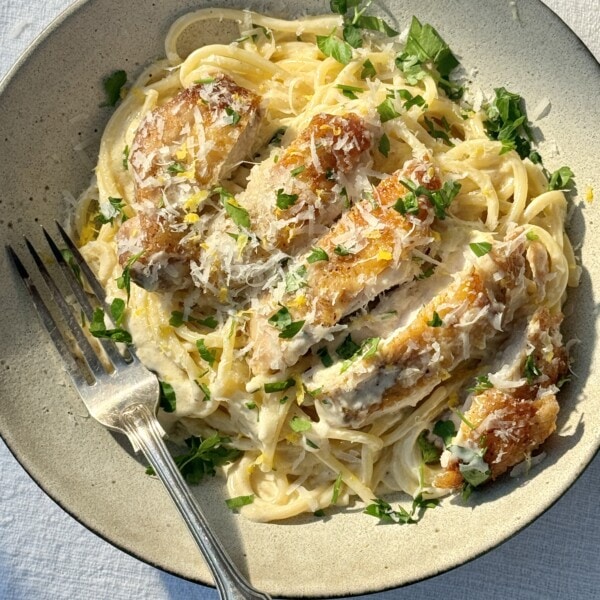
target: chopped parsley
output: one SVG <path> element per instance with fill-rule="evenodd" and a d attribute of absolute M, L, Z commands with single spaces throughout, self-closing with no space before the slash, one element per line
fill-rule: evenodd
<path fill-rule="evenodd" d="M 159 401 L 159 405 L 165 412 L 170 413 L 175 412 L 176 408 L 176 395 L 174 390 L 172 386 L 168 383 L 163 381 L 159 381 L 160 390 Z"/>
<path fill-rule="evenodd" d="M 423 498 L 422 494 L 418 494 L 413 500 L 410 512 L 398 505 L 398 510 L 393 510 L 390 504 L 383 500 L 378 498 L 374 499 L 373 503 L 369 505 L 365 508 L 364 513 L 378 518 L 382 523 L 397 524 L 413 524 L 418 522 L 419 518 L 419 512 L 423 510 L 436 507 L 439 502 L 435 499 L 427 499 Z"/>
<path fill-rule="evenodd" d="M 105 210 L 101 210 L 95 218 L 96 222 L 100 224 L 105 224 L 109 223 L 112 225 L 115 218 L 120 215 L 122 222 L 126 221 L 127 217 L 124 212 L 125 204 L 122 198 L 112 197 L 108 197 L 108 206 L 105 205 Z"/>
<path fill-rule="evenodd" d="M 423 97 L 420 95 L 413 96 L 407 89 L 401 89 L 397 90 L 397 94 L 404 102 L 404 108 L 407 110 L 416 105 L 420 107 L 426 107 L 426 103 Z"/>
<path fill-rule="evenodd" d="M 341 359 L 345 360 L 349 360 L 354 356 L 361 350 L 361 346 L 352 340 L 351 334 L 348 334 L 344 340 L 341 345 L 336 348 L 335 352 Z"/>
<path fill-rule="evenodd" d="M 228 124 L 234 125 L 238 124 L 241 118 L 241 115 L 237 111 L 230 107 L 225 107 L 225 112 L 229 119 Z"/>
<path fill-rule="evenodd" d="M 296 291 L 308 285 L 306 279 L 307 268 L 304 266 L 302 266 L 295 271 L 291 271 L 286 274 L 285 281 L 285 289 L 286 293 L 291 293 Z"/>
<path fill-rule="evenodd" d="M 538 377 L 542 375 L 542 372 L 536 364 L 533 354 L 529 354 L 526 359 L 524 369 L 524 375 L 526 378 L 529 385 L 533 384 L 533 381 Z"/>
<path fill-rule="evenodd" d="M 352 46 L 347 42 L 337 37 L 335 27 L 328 36 L 323 36 L 317 35 L 316 38 L 317 46 L 319 49 L 325 56 L 334 58 L 337 61 L 344 65 L 348 64 L 352 58 Z"/>
<path fill-rule="evenodd" d="M 526 237 L 528 241 L 535 241 L 539 240 L 539 236 L 532 230 L 530 230 L 526 233 Z"/>
<path fill-rule="evenodd" d="M 363 79 L 374 78 L 377 74 L 374 66 L 368 58 L 362 65 L 362 69 L 360 74 L 360 78 Z"/>
<path fill-rule="evenodd" d="M 383 123 L 396 118 L 401 115 L 396 111 L 392 98 L 388 97 L 380 104 L 376 108 L 381 120 L 381 123 Z"/>
<path fill-rule="evenodd" d="M 335 481 L 333 486 L 331 504 L 335 505 L 338 501 L 342 483 L 343 480 L 342 473 L 339 473 Z"/>
<path fill-rule="evenodd" d="M 305 323 L 305 320 L 293 321 L 290 313 L 287 307 L 282 306 L 277 312 L 268 319 L 268 323 L 280 330 L 279 338 L 286 339 L 291 339 L 301 330 Z"/>
<path fill-rule="evenodd" d="M 317 247 L 313 247 L 311 252 L 306 259 L 309 264 L 312 264 L 319 261 L 328 261 L 329 257 L 326 251 L 321 248 Z"/>
<path fill-rule="evenodd" d="M 130 272 L 132 265 L 145 253 L 143 251 L 139 253 L 132 256 L 128 259 L 124 268 L 121 275 L 116 280 L 117 285 L 118 289 L 126 290 L 127 300 L 127 304 L 130 298 L 131 284 L 131 272 Z"/>
<path fill-rule="evenodd" d="M 550 175 L 548 188 L 550 191 L 557 190 L 563 190 L 567 189 L 572 182 L 574 175 L 573 171 L 567 166 L 563 166 L 556 171 Z"/>
<path fill-rule="evenodd" d="M 421 452 L 422 460 L 424 464 L 436 463 L 439 459 L 441 455 L 440 449 L 428 439 L 428 430 L 423 430 L 417 439 L 417 444 Z"/>
<path fill-rule="evenodd" d="M 381 154 L 387 158 L 390 150 L 390 141 L 387 135 L 384 133 L 379 140 L 378 149 Z"/>
<path fill-rule="evenodd" d="M 217 187 L 212 191 L 219 193 L 221 201 L 227 214 L 240 229 L 250 229 L 251 223 L 249 213 L 235 201 L 233 194 L 221 187 Z"/>
<path fill-rule="evenodd" d="M 121 91 L 127 80 L 127 76 L 125 70 L 117 70 L 103 80 L 103 85 L 106 97 L 105 102 L 101 104 L 101 107 L 114 107 L 121 97 Z"/>
<path fill-rule="evenodd" d="M 334 249 L 334 253 L 339 256 L 343 256 L 341 257 L 347 256 L 353 254 L 348 248 L 340 244 L 338 244 Z"/>
<path fill-rule="evenodd" d="M 448 132 L 450 131 L 450 127 L 444 116 L 441 122 L 443 129 L 437 128 L 437 122 L 425 116 L 424 121 L 427 131 L 430 136 L 435 139 L 439 139 L 443 141 L 450 146 L 454 146 L 449 137 Z"/>
<path fill-rule="evenodd" d="M 79 265 L 76 260 L 72 251 L 68 248 L 64 248 L 60 250 L 60 251 L 63 258 L 65 262 L 71 269 L 77 280 L 80 285 L 83 285 L 81 274 L 81 270 Z"/>
<path fill-rule="evenodd" d="M 343 373 L 360 357 L 364 360 L 375 355 L 380 341 L 380 337 L 371 337 L 362 341 L 357 352 L 355 352 L 348 358 L 344 360 L 340 372 Z M 353 347 L 349 346 L 349 351 Z"/>
<path fill-rule="evenodd" d="M 516 150 L 520 157 L 524 159 L 531 155 L 531 134 L 529 130 L 526 113 L 522 108 L 522 98 L 517 94 L 508 91 L 504 87 L 495 89 L 495 100 L 487 107 L 486 112 L 487 119 L 484 124 L 489 138 L 502 142 L 502 153 L 512 150 Z"/>
<path fill-rule="evenodd" d="M 266 383 L 264 385 L 264 389 L 265 393 L 274 393 L 284 391 L 295 385 L 295 381 L 293 377 L 291 377 L 286 380 Z"/>
<path fill-rule="evenodd" d="M 172 311 L 171 316 L 169 320 L 169 324 L 174 327 L 180 327 L 185 323 L 189 323 L 204 326 L 214 330 L 218 326 L 218 322 L 214 316 L 209 316 L 203 319 L 199 319 L 190 315 L 185 320 L 184 313 L 180 311 Z"/>
<path fill-rule="evenodd" d="M 118 327 L 120 327 L 125 313 L 126 305 L 124 301 L 120 298 L 114 298 L 111 303 L 110 308 L 111 317 L 114 323 Z"/>
<path fill-rule="evenodd" d="M 289 423 L 290 427 L 294 432 L 299 433 L 306 432 L 312 428 L 312 423 L 310 420 L 294 415 Z"/>
<path fill-rule="evenodd" d="M 122 154 L 123 156 L 122 161 L 122 165 L 124 170 L 128 170 L 128 164 L 130 149 L 128 145 L 126 145 L 123 150 Z"/>
<path fill-rule="evenodd" d="M 445 447 L 448 447 L 451 443 L 452 439 L 456 436 L 457 432 L 456 427 L 453 421 L 449 420 L 440 420 L 435 423 L 433 430 L 433 434 L 438 436 L 438 437 L 442 438 Z"/>
<path fill-rule="evenodd" d="M 192 436 L 184 441 L 189 451 L 173 457 L 178 468 L 186 481 L 190 484 L 199 484 L 206 475 L 215 476 L 216 468 L 235 461 L 242 455 L 241 451 L 226 445 L 232 440 L 228 437 L 215 434 L 207 438 Z M 146 474 L 155 475 L 153 467 L 147 467 Z"/>
<path fill-rule="evenodd" d="M 431 320 L 427 321 L 427 325 L 435 328 L 443 326 L 443 322 L 436 310 L 435 312 L 434 310 L 433 315 Z"/>
<path fill-rule="evenodd" d="M 284 134 L 285 134 L 287 128 L 285 127 L 279 127 L 275 132 L 271 138 L 268 143 L 270 145 L 280 145 Z"/>
<path fill-rule="evenodd" d="M 469 244 L 469 246 L 473 253 L 478 257 L 482 257 L 490 252 L 492 248 L 492 244 L 488 242 L 474 242 Z"/>
<path fill-rule="evenodd" d="M 476 384 L 467 390 L 473 393 L 478 394 L 488 389 L 493 388 L 493 384 L 490 381 L 488 375 L 481 375 L 475 377 Z"/>
<path fill-rule="evenodd" d="M 344 96 L 350 99 L 358 99 L 357 93 L 361 93 L 365 91 L 364 89 L 359 87 L 341 84 L 334 86 L 341 91 Z"/>
<path fill-rule="evenodd" d="M 204 339 L 197 339 L 196 342 L 196 346 L 201 357 L 205 361 L 212 367 L 216 359 L 216 350 L 210 350 L 206 347 Z"/>
<path fill-rule="evenodd" d="M 459 63 L 447 44 L 433 27 L 428 24 L 422 24 L 417 18 L 413 16 L 405 47 L 404 52 L 396 58 L 396 65 L 405 75 L 409 84 L 414 85 L 426 75 L 425 65 L 432 65 L 437 71 L 436 79 L 449 98 L 456 100 L 463 96 L 464 89 L 456 83 L 450 81 L 449 76 Z"/>
<path fill-rule="evenodd" d="M 239 496 L 227 499 L 224 501 L 229 509 L 234 511 L 242 507 L 253 503 L 255 496 L 253 495 L 242 495 L 244 496 Z"/>
<path fill-rule="evenodd" d="M 417 214 L 419 211 L 419 207 L 418 198 L 416 194 L 411 192 L 404 197 L 398 198 L 398 199 L 393 206 L 395 210 L 404 216 L 407 214 Z"/>
<path fill-rule="evenodd" d="M 276 204 L 279 209 L 284 210 L 288 209 L 295 204 L 298 199 L 298 194 L 285 194 L 282 187 L 276 191 Z"/>
<path fill-rule="evenodd" d="M 210 401 L 211 399 L 211 394 L 210 390 L 206 384 L 205 383 L 196 381 L 197 384 L 204 396 L 203 401 Z"/>
<path fill-rule="evenodd" d="M 323 347 L 317 350 L 316 354 L 320 359 L 324 367 L 328 368 L 328 367 L 332 366 L 334 361 L 328 351 L 327 347 Z"/>
<path fill-rule="evenodd" d="M 490 478 L 491 472 L 488 465 L 483 458 L 487 449 L 483 448 L 476 452 L 469 448 L 457 445 L 452 445 L 447 448 L 460 462 L 459 466 L 459 470 L 467 484 L 473 488 L 479 486 Z"/>
<path fill-rule="evenodd" d="M 413 212 L 418 196 L 425 196 L 433 206 L 435 215 L 439 220 L 445 220 L 447 210 L 461 189 L 461 184 L 455 181 L 448 181 L 443 184 L 442 188 L 435 190 L 431 190 L 421 185 L 417 186 L 412 182 L 405 180 L 400 180 L 401 184 L 408 189 L 410 193 L 405 196 L 402 204 L 408 212 L 408 207 L 412 207 Z M 402 209 L 401 205 L 393 207 L 400 212 Z"/>
<path fill-rule="evenodd" d="M 128 345 L 132 343 L 132 338 L 129 332 L 121 328 L 107 329 L 104 320 L 105 314 L 102 308 L 99 307 L 94 310 L 92 319 L 89 325 L 89 332 L 95 337 L 101 339 L 108 339 L 114 342 L 124 343 Z"/>
<path fill-rule="evenodd" d="M 301 165 L 297 167 L 293 169 L 292 169 L 290 173 L 292 177 L 296 177 L 300 174 L 305 171 L 306 167 L 305 165 Z"/>
<path fill-rule="evenodd" d="M 167 168 L 168 173 L 172 175 L 176 175 L 185 172 L 186 170 L 185 166 L 183 165 L 179 162 L 175 161 L 175 162 L 171 163 Z"/>

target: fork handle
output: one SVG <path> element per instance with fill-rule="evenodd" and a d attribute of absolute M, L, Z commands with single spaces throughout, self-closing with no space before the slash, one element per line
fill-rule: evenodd
<path fill-rule="evenodd" d="M 270 596 L 257 590 L 250 585 L 232 561 L 220 542 L 210 529 L 201 509 L 180 473 L 163 440 L 164 432 L 156 417 L 147 405 L 137 404 L 125 410 L 121 415 L 123 427 L 135 449 L 138 446 L 166 488 L 179 511 L 202 554 L 211 572 L 220 595 L 225 600 L 270 600 Z"/>

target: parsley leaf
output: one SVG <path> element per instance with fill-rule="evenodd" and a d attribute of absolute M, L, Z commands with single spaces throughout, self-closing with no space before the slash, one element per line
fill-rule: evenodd
<path fill-rule="evenodd" d="M 415 105 L 421 107 L 426 107 L 426 103 L 423 97 L 420 95 L 413 96 L 407 89 L 401 89 L 397 90 L 397 94 L 404 102 L 404 109 L 408 110 Z"/>
<path fill-rule="evenodd" d="M 340 244 L 339 244 L 334 248 L 334 252 L 336 255 L 344 257 L 353 254 L 349 249 L 344 246 Z"/>
<path fill-rule="evenodd" d="M 199 319 L 190 315 L 187 319 L 184 319 L 184 314 L 180 311 L 172 311 L 171 316 L 169 320 L 169 324 L 174 327 L 179 327 L 185 323 L 189 323 L 204 326 L 214 330 L 218 326 L 218 322 L 214 316 L 212 315 L 202 319 Z"/>
<path fill-rule="evenodd" d="M 454 146 L 449 137 L 448 132 L 450 128 L 444 116 L 442 123 L 444 129 L 440 129 L 436 127 L 436 122 L 433 120 L 425 116 L 424 121 L 427 131 L 432 138 L 436 139 L 440 139 L 450 146 Z"/>
<path fill-rule="evenodd" d="M 221 201 L 228 215 L 236 225 L 240 228 L 250 229 L 251 223 L 248 211 L 239 205 L 235 200 L 233 195 L 222 187 L 214 188 L 214 192 L 219 193 Z"/>
<path fill-rule="evenodd" d="M 279 209 L 284 210 L 288 209 L 295 204 L 298 199 L 298 194 L 285 194 L 282 187 L 276 191 L 276 204 Z"/>
<path fill-rule="evenodd" d="M 459 466 L 459 470 L 465 480 L 470 486 L 475 487 L 479 486 L 490 478 L 491 474 L 488 464 L 484 461 L 483 457 L 485 453 L 485 449 L 480 449 L 478 453 L 467 447 L 453 445 L 447 448 L 460 462 Z"/>
<path fill-rule="evenodd" d="M 316 36 L 317 46 L 319 49 L 325 56 L 334 58 L 337 61 L 344 65 L 348 64 L 352 58 L 352 46 L 345 41 L 337 37 L 335 27 L 328 36 Z"/>
<path fill-rule="evenodd" d="M 216 357 L 216 350 L 210 350 L 206 347 L 204 339 L 197 339 L 196 342 L 196 346 L 202 359 L 208 363 L 212 367 L 215 361 Z"/>
<path fill-rule="evenodd" d="M 103 85 L 106 96 L 106 101 L 99 106 L 103 107 L 115 107 L 121 96 L 121 90 L 127 80 L 127 76 L 125 70 L 117 70 L 103 80 Z"/>
<path fill-rule="evenodd" d="M 285 127 L 281 127 L 276 130 L 276 131 L 271 138 L 268 143 L 269 145 L 273 144 L 274 145 L 280 145 L 282 140 L 282 138 L 285 133 L 287 128 Z"/>
<path fill-rule="evenodd" d="M 118 289 L 123 289 L 126 291 L 127 299 L 127 304 L 130 298 L 131 284 L 131 275 L 130 270 L 132 266 L 144 253 L 142 250 L 141 252 L 132 256 L 128 259 L 124 268 L 121 275 L 116 280 L 117 285 Z"/>
<path fill-rule="evenodd" d="M 264 384 L 264 389 L 265 393 L 273 393 L 277 392 L 284 391 L 295 385 L 295 381 L 293 377 L 291 377 L 288 379 L 283 381 L 271 382 Z"/>
<path fill-rule="evenodd" d="M 124 316 L 126 305 L 124 301 L 120 298 L 114 298 L 111 303 L 110 307 L 110 311 L 113 322 L 118 328 L 121 324 Z"/>
<path fill-rule="evenodd" d="M 318 247 L 314 247 L 309 255 L 306 260 L 310 264 L 320 261 L 328 261 L 329 257 L 326 251 Z"/>
<path fill-rule="evenodd" d="M 124 212 L 125 205 L 122 198 L 112 197 L 108 197 L 108 205 L 103 205 L 95 219 L 99 224 L 104 224 L 110 223 L 112 225 L 115 218 L 120 214 L 122 222 L 126 221 L 127 218 Z"/>
<path fill-rule="evenodd" d="M 296 291 L 308 285 L 306 280 L 306 276 L 307 270 L 305 266 L 301 266 L 301 267 L 294 271 L 287 272 L 285 279 L 285 289 L 286 293 L 291 293 Z"/>
<path fill-rule="evenodd" d="M 455 181 L 448 181 L 443 184 L 442 188 L 435 190 L 430 190 L 421 185 L 417 186 L 411 182 L 406 180 L 401 180 L 400 183 L 410 191 L 414 197 L 414 200 L 410 194 L 404 197 L 402 204 L 393 207 L 401 213 L 403 206 L 406 212 L 409 212 L 408 206 L 415 213 L 416 199 L 419 195 L 427 197 L 433 206 L 436 217 L 441 220 L 444 220 L 446 216 L 446 211 L 449 207 L 461 188 L 461 184 Z"/>
<path fill-rule="evenodd" d="M 387 158 L 390 150 L 390 142 L 388 136 L 384 133 L 381 137 L 378 145 L 378 149 L 381 154 Z"/>
<path fill-rule="evenodd" d="M 380 519 L 382 523 L 407 524 L 412 524 L 417 523 L 420 517 L 419 512 L 426 509 L 436 507 L 439 502 L 435 499 L 424 499 L 422 494 L 418 494 L 413 500 L 410 513 L 399 505 L 397 511 L 393 510 L 390 504 L 381 499 L 374 499 L 373 503 L 367 506 L 363 512 Z"/>
<path fill-rule="evenodd" d="M 252 504 L 254 501 L 255 495 L 244 495 L 243 496 L 239 496 L 231 498 L 225 500 L 226 506 L 231 510 L 236 510 L 246 505 Z"/>
<path fill-rule="evenodd" d="M 558 190 L 563 190 L 568 188 L 571 182 L 574 175 L 573 171 L 567 166 L 563 166 L 553 173 L 551 174 L 548 187 L 549 191 Z"/>
<path fill-rule="evenodd" d="M 167 168 L 168 173 L 172 175 L 176 175 L 186 171 L 186 169 L 184 165 L 183 166 L 180 162 L 174 161 L 176 162 L 171 163 Z"/>
<path fill-rule="evenodd" d="M 344 340 L 341 345 L 336 348 L 335 353 L 342 359 L 346 360 L 350 359 L 360 351 L 361 346 L 355 343 L 352 339 L 351 334 L 348 334 Z"/>
<path fill-rule="evenodd" d="M 374 66 L 368 58 L 362 65 L 362 69 L 360 74 L 360 78 L 363 79 L 374 78 L 377 74 Z"/>
<path fill-rule="evenodd" d="M 526 378 L 529 385 L 531 385 L 536 378 L 542 375 L 542 372 L 536 364 L 533 354 L 529 354 L 526 359 L 524 370 L 524 374 Z"/>
<path fill-rule="evenodd" d="M 83 286 L 83 283 L 81 275 L 81 271 L 80 267 L 75 258 L 72 252 L 69 248 L 61 248 L 61 254 L 66 263 L 71 269 L 77 280 L 79 284 Z"/>
<path fill-rule="evenodd" d="M 443 326 L 443 322 L 436 310 L 435 312 L 434 310 L 433 315 L 431 320 L 427 321 L 427 325 L 434 328 Z"/>
<path fill-rule="evenodd" d="M 284 339 L 291 339 L 301 330 L 305 323 L 305 320 L 297 321 L 293 321 L 291 314 L 286 306 L 282 306 L 277 312 L 268 319 L 268 323 L 280 330 L 279 338 Z"/>
<path fill-rule="evenodd" d="M 492 248 L 492 244 L 488 242 L 476 242 L 468 244 L 470 248 L 477 257 L 481 257 L 489 253 Z"/>
<path fill-rule="evenodd" d="M 92 319 L 89 325 L 89 331 L 94 337 L 102 339 L 108 339 L 117 342 L 128 344 L 128 345 L 132 343 L 132 338 L 129 332 L 121 328 L 107 329 L 104 320 L 104 310 L 99 307 L 94 310 Z"/>
<path fill-rule="evenodd" d="M 417 439 L 417 443 L 421 451 L 422 459 L 424 464 L 429 464 L 437 462 L 441 456 L 441 452 L 439 448 L 433 443 L 429 441 L 428 437 L 428 430 L 423 430 Z"/>
<path fill-rule="evenodd" d="M 380 104 L 375 108 L 380 116 L 381 122 L 384 123 L 400 116 L 396 110 L 394 106 L 392 98 L 388 97 Z"/>
<path fill-rule="evenodd" d="M 515 149 L 522 159 L 527 158 L 531 153 L 531 135 L 528 128 L 527 117 L 521 106 L 522 100 L 519 95 L 508 91 L 504 87 L 495 89 L 495 100 L 487 107 L 486 112 L 487 119 L 484 124 L 489 138 L 495 140 L 501 141 L 503 146 L 502 153 Z"/>
<path fill-rule="evenodd" d="M 358 48 L 362 46 L 363 42 L 362 35 L 360 29 L 354 23 L 350 22 L 346 22 L 343 27 L 342 35 L 344 40 L 353 48 Z"/>
<path fill-rule="evenodd" d="M 327 347 L 322 347 L 316 351 L 316 354 L 320 359 L 324 367 L 329 367 L 333 365 L 333 360 L 328 351 Z"/>
<path fill-rule="evenodd" d="M 198 484 L 207 475 L 215 476 L 217 467 L 236 461 L 243 454 L 240 450 L 227 446 L 231 440 L 227 437 L 216 434 L 204 439 L 194 436 L 184 440 L 189 450 L 185 453 L 174 457 L 175 462 L 185 480 L 190 484 Z M 151 475 L 155 474 L 152 467 L 148 467 L 146 473 Z"/>
<path fill-rule="evenodd" d="M 378 17 L 369 15 L 361 15 L 354 19 L 354 24 L 360 28 L 382 33 L 389 37 L 393 37 L 398 35 L 398 32 L 392 28 L 382 19 Z"/>
<path fill-rule="evenodd" d="M 241 116 L 237 111 L 230 107 L 225 107 L 225 112 L 229 119 L 228 124 L 235 125 L 240 122 Z"/>
<path fill-rule="evenodd" d="M 433 429 L 433 433 L 438 436 L 442 438 L 445 447 L 449 446 L 453 438 L 456 436 L 457 432 L 454 422 L 450 420 L 441 420 L 436 422 Z"/>
<path fill-rule="evenodd" d="M 450 49 L 448 45 L 431 25 L 427 24 L 423 24 L 415 17 L 413 17 L 405 47 L 405 52 L 410 55 L 416 56 L 421 63 L 431 62 L 442 77 L 448 76 L 453 69 L 457 67 L 459 63 Z"/>
<path fill-rule="evenodd" d="M 468 389 L 468 391 L 478 394 L 484 391 L 484 390 L 493 388 L 493 384 L 490 381 L 488 375 L 475 376 L 476 383 L 474 387 Z"/>
<path fill-rule="evenodd" d="M 359 87 L 341 84 L 339 84 L 334 87 L 341 90 L 344 96 L 350 99 L 358 99 L 357 93 L 361 93 L 365 91 L 364 89 Z"/>
<path fill-rule="evenodd" d="M 290 427 L 293 431 L 297 433 L 301 433 L 310 430 L 312 427 L 312 423 L 307 419 L 294 415 L 289 423 Z"/>
<path fill-rule="evenodd" d="M 168 383 L 163 381 L 159 381 L 160 391 L 159 401 L 159 405 L 165 412 L 169 413 L 173 413 L 176 409 L 176 396 L 173 387 Z"/>

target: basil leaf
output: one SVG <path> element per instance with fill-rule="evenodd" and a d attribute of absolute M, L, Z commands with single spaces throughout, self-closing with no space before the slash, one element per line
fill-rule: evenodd
<path fill-rule="evenodd" d="M 362 46 L 363 42 L 362 35 L 360 30 L 357 26 L 352 23 L 346 23 L 343 28 L 343 39 L 353 48 L 358 48 Z"/>
<path fill-rule="evenodd" d="M 415 17 L 413 17 L 404 51 L 408 54 L 416 56 L 422 62 L 432 62 L 441 76 L 446 76 L 450 74 L 453 69 L 457 67 L 459 63 L 450 49 L 448 45 L 431 25 L 427 24 L 423 24 Z"/>
<path fill-rule="evenodd" d="M 398 32 L 392 28 L 381 18 L 374 16 L 360 15 L 355 21 L 355 25 L 363 29 L 366 29 L 382 33 L 389 37 L 393 37 L 398 35 Z"/>

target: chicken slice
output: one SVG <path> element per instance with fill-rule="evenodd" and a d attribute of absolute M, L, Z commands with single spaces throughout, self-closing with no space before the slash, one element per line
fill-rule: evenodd
<path fill-rule="evenodd" d="M 513 466 L 528 458 L 556 430 L 556 419 L 559 409 L 556 397 L 557 383 L 568 371 L 568 359 L 560 331 L 562 313 L 552 314 L 547 308 L 539 308 L 501 356 L 502 368 L 488 376 L 489 381 L 494 387 L 472 395 L 468 401 L 470 405 L 464 416 L 472 428 L 463 422 L 456 437 L 452 441 L 450 448 L 466 448 L 483 455 L 491 480 L 495 479 Z M 454 452 L 446 450 L 441 458 L 446 470 L 434 478 L 433 485 L 439 488 L 459 488 L 464 482 L 460 461 Z"/>
<path fill-rule="evenodd" d="M 134 180 L 136 216 L 123 224 L 117 236 L 119 260 L 122 266 L 126 266 L 133 256 L 141 254 L 130 267 L 131 279 L 146 289 L 186 287 L 187 283 L 185 275 L 189 273 L 189 261 L 197 252 L 198 239 L 206 226 L 198 214 L 209 190 L 222 180 L 228 177 L 241 160 L 251 152 L 260 116 L 260 98 L 250 91 L 239 86 L 227 75 L 218 75 L 213 80 L 186 88 L 166 103 L 150 112 L 140 123 L 131 148 L 129 162 Z"/>
<path fill-rule="evenodd" d="M 500 243 L 488 254 L 477 259 L 475 264 L 464 270 L 450 286 L 427 303 L 407 326 L 396 331 L 373 347 L 374 340 L 363 357 L 357 354 L 349 364 L 314 369 L 305 380 L 306 385 L 318 402 L 324 418 L 332 424 L 360 427 L 368 423 L 371 418 L 409 406 L 415 406 L 441 382 L 450 377 L 453 370 L 471 359 L 481 359 L 495 346 L 504 326 L 513 319 L 516 310 L 529 300 L 526 291 L 528 283 L 525 250 L 528 242 L 522 231 L 518 236 Z"/>
<path fill-rule="evenodd" d="M 412 280 L 421 270 L 421 264 L 414 260 L 413 250 L 427 251 L 434 239 L 430 227 L 434 219 L 434 209 L 425 197 L 421 196 L 413 214 L 402 214 L 393 208 L 398 199 L 407 195 L 409 189 L 400 182 L 407 181 L 430 190 L 438 190 L 441 184 L 437 172 L 429 162 L 410 161 L 403 168 L 381 182 L 374 191 L 372 198 L 360 201 L 341 217 L 328 233 L 315 242 L 322 259 L 311 262 L 311 253 L 304 255 L 291 264 L 285 281 L 258 301 L 249 326 L 250 336 L 253 342 L 253 353 L 249 362 L 254 373 L 265 373 L 271 370 L 281 370 L 294 364 L 314 344 L 323 339 L 342 317 L 362 307 L 386 289 Z M 268 320 L 281 305 L 286 306 L 295 321 L 305 321 L 302 330 L 291 339 L 279 338 L 280 331 L 269 324 Z"/>
<path fill-rule="evenodd" d="M 280 154 L 273 154 L 252 170 L 246 190 L 237 197 L 238 202 L 249 214 L 252 225 L 252 232 L 258 236 L 264 249 L 268 251 L 278 249 L 289 254 L 294 254 L 305 247 L 334 221 L 349 203 L 347 190 L 344 185 L 346 177 L 352 177 L 359 164 L 367 160 L 372 141 L 372 136 L 362 118 L 352 113 L 340 116 L 321 113 L 314 116 L 306 129 Z"/>

